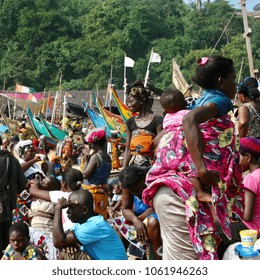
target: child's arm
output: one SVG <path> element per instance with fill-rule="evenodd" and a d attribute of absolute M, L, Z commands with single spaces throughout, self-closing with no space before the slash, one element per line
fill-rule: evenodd
<path fill-rule="evenodd" d="M 244 211 L 243 220 L 247 222 L 251 221 L 253 219 L 255 204 L 256 200 L 256 196 L 255 193 L 250 190 L 246 189 L 245 190 L 245 206 Z"/>
<path fill-rule="evenodd" d="M 115 201 L 115 205 L 112 206 L 111 209 L 114 213 L 116 211 L 119 210 L 122 205 L 122 200 L 120 199 L 117 201 Z"/>

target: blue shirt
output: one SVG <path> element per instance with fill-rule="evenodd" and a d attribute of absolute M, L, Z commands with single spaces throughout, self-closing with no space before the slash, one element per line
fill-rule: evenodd
<path fill-rule="evenodd" d="M 90 184 L 98 185 L 102 184 L 106 184 L 108 179 L 109 178 L 112 167 L 112 164 L 103 160 L 101 156 L 97 153 L 96 154 L 100 161 L 100 166 L 94 170 L 94 171 L 90 178 L 89 178 L 83 183 Z"/>
<path fill-rule="evenodd" d="M 93 259 L 98 260 L 127 260 L 126 252 L 122 242 L 115 230 L 107 223 L 101 215 L 97 215 L 90 218 L 83 224 L 76 223 L 73 229 L 75 235 L 78 240 L 83 246 L 83 250 L 89 254 Z"/>
<path fill-rule="evenodd" d="M 218 113 L 217 117 L 220 117 L 228 114 L 228 112 L 234 109 L 233 105 L 231 101 L 225 94 L 220 91 L 216 90 L 205 90 L 200 98 L 198 98 L 195 102 L 195 104 L 192 104 L 190 108 L 188 109 L 193 109 L 207 104 L 208 103 L 214 103 L 217 107 Z"/>
<path fill-rule="evenodd" d="M 134 196 L 134 210 L 135 214 L 139 216 L 140 215 L 144 213 L 149 207 L 150 209 L 150 206 L 146 204 L 141 200 L 143 199 L 140 199 L 136 196 L 134 194 L 133 198 Z M 158 217 L 156 213 L 152 213 L 154 214 L 151 214 L 147 217 L 153 216 L 157 221 L 158 219 Z"/>

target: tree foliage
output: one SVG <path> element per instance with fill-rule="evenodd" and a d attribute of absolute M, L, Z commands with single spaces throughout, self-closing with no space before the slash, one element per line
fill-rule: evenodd
<path fill-rule="evenodd" d="M 110 75 L 111 67 L 113 65 L 113 76 L 116 87 L 123 88 L 123 63 L 125 54 L 136 61 L 134 68 L 127 68 L 127 78 L 128 82 L 138 79 L 144 80 L 148 62 L 152 48 L 161 55 L 162 63 L 152 63 L 150 67 L 150 82 L 162 88 L 172 85 L 172 58 L 174 57 L 180 65 L 186 79 L 191 82 L 196 58 L 213 54 L 222 54 L 233 59 L 236 67 L 242 76 L 249 75 L 247 54 L 244 40 L 242 34 L 244 33 L 243 20 L 225 0 L 218 0 L 205 3 L 199 12 L 195 2 L 188 5 L 182 0 L 57 0 L 0 0 L 0 84 L 5 80 L 7 87 L 12 88 L 18 83 L 33 87 L 40 91 L 44 89 L 57 89 L 61 74 L 64 88 L 70 90 L 105 88 Z M 253 18 L 249 18 L 249 24 L 253 32 L 251 38 L 255 69 L 259 68 L 260 62 L 260 33 L 258 32 L 260 23 Z M 241 68 L 242 57 L 244 62 Z"/>

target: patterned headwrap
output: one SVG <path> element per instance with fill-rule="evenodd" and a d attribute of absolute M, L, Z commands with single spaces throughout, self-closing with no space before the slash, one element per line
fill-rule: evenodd
<path fill-rule="evenodd" d="M 244 138 L 240 138 L 240 150 L 244 151 L 242 152 L 250 153 L 256 155 L 260 155 L 260 139 L 251 137 L 242 137 Z"/>
<path fill-rule="evenodd" d="M 260 94 L 258 88 L 258 84 L 257 80 L 253 77 L 248 76 L 241 82 L 237 85 L 237 92 L 244 95 L 244 96 L 248 96 L 251 100 L 253 100 L 257 102 L 259 102 L 258 97 L 259 99 Z"/>
<path fill-rule="evenodd" d="M 149 84 L 145 87 L 143 82 L 142 82 L 139 80 L 135 82 L 129 85 L 128 85 L 127 89 L 126 94 L 133 97 L 137 99 L 147 100 L 149 98 L 153 98 L 153 97 L 162 95 L 163 91 Z"/>
<path fill-rule="evenodd" d="M 86 136 L 85 138 L 86 142 L 90 143 L 94 143 L 100 140 L 106 136 L 106 132 L 104 128 L 95 128 L 91 130 L 90 130 Z"/>

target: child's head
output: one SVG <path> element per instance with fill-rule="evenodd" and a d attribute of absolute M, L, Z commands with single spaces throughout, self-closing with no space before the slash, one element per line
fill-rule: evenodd
<path fill-rule="evenodd" d="M 197 63 L 198 63 L 193 81 L 201 87 L 201 88 L 209 90 L 212 89 L 216 89 L 221 91 L 226 94 L 230 99 L 234 98 L 236 91 L 236 85 L 235 80 L 236 76 L 235 71 L 233 64 L 233 60 L 226 58 L 222 56 L 216 56 L 205 57 L 197 59 Z"/>
<path fill-rule="evenodd" d="M 113 196 L 113 184 L 111 183 L 107 183 L 107 192 L 108 196 L 112 198 Z"/>
<path fill-rule="evenodd" d="M 121 187 L 119 183 L 114 183 L 113 186 L 113 193 L 117 195 L 121 194 L 122 192 Z"/>
<path fill-rule="evenodd" d="M 119 180 L 121 184 L 123 189 L 127 189 L 128 190 L 133 194 L 140 198 L 142 197 L 142 193 L 145 187 L 146 187 L 145 182 L 145 178 L 146 174 L 145 174 L 144 170 L 143 170 L 136 166 L 130 165 L 132 166 L 128 166 L 122 170 L 119 174 Z"/>
<path fill-rule="evenodd" d="M 260 165 L 260 139 L 249 137 L 243 137 L 245 138 L 240 138 L 240 150 L 239 148 L 240 156 L 240 164 L 242 172 L 249 170 L 251 164 L 252 165 Z"/>
<path fill-rule="evenodd" d="M 46 177 L 42 179 L 40 183 L 40 187 L 39 188 L 43 190 L 49 191 L 60 190 L 61 188 L 61 184 L 60 182 L 56 177 L 52 176 L 46 176 Z"/>
<path fill-rule="evenodd" d="M 166 88 L 160 98 L 160 103 L 162 107 L 166 113 L 174 113 L 181 110 L 185 110 L 187 108 L 187 104 L 185 100 L 184 96 L 179 90 L 170 88 Z"/>
<path fill-rule="evenodd" d="M 83 176 L 81 172 L 78 169 L 72 168 L 67 167 L 64 171 L 62 175 L 62 182 L 61 186 L 63 191 L 75 191 L 81 188 L 81 184 L 83 180 Z"/>
<path fill-rule="evenodd" d="M 74 191 L 69 195 L 68 201 L 71 205 L 69 206 L 67 211 L 68 217 L 73 223 L 82 223 L 86 221 L 86 218 L 88 218 L 94 215 L 95 215 L 93 208 L 93 197 L 91 193 L 87 190 L 83 189 L 79 189 L 81 190 Z"/>
<path fill-rule="evenodd" d="M 26 247 L 30 239 L 29 230 L 29 228 L 27 224 L 23 222 L 18 222 L 13 224 L 12 224 L 9 230 L 9 242 L 13 249 L 17 252 L 22 252 Z"/>

